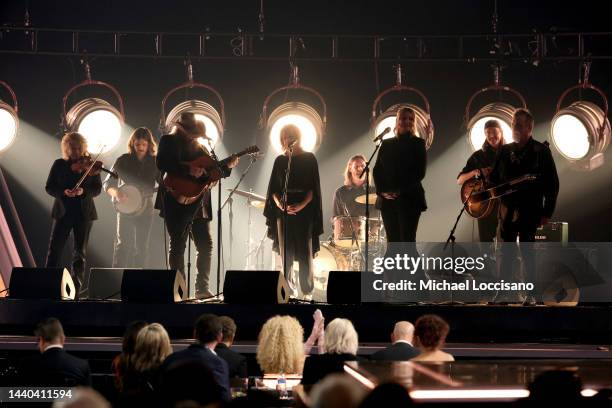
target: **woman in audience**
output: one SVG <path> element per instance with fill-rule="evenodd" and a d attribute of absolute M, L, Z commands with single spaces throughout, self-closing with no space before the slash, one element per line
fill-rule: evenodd
<path fill-rule="evenodd" d="M 135 321 L 128 325 L 123 336 L 122 347 L 122 353 L 114 358 L 112 364 L 112 369 L 115 376 L 115 384 L 118 390 L 122 392 L 123 386 L 123 382 L 122 384 L 124 374 L 128 369 L 128 365 L 132 357 L 135 348 L 136 338 L 141 329 L 147 325 L 147 323 L 143 321 Z"/>
<path fill-rule="evenodd" d="M 303 369 L 304 359 L 304 346 L 303 341 L 304 331 L 298 320 L 290 316 L 275 316 L 267 321 L 260 331 L 257 350 L 256 357 L 261 369 L 264 374 L 290 374 L 301 375 Z"/>
<path fill-rule="evenodd" d="M 343 372 L 344 361 L 357 361 L 356 355 L 358 348 L 358 336 L 356 331 L 351 322 L 346 319 L 336 318 L 330 322 L 326 329 L 324 334 L 325 350 L 324 354 L 309 356 L 305 363 L 303 373 L 302 384 L 307 385 L 311 385 L 316 383 L 330 373 L 339 372 Z"/>
<path fill-rule="evenodd" d="M 444 344 L 450 329 L 446 321 L 437 315 L 429 314 L 431 315 L 424 315 L 417 319 L 415 326 L 415 330 L 414 334 L 416 346 L 421 349 L 421 354 L 411 360 L 414 361 L 447 362 L 455 361 L 452 355 L 441 350 Z"/>
<path fill-rule="evenodd" d="M 172 354 L 172 349 L 167 331 L 159 323 L 152 323 L 142 328 L 136 338 L 134 353 L 131 358 L 126 372 L 123 378 L 123 394 L 130 397 L 143 396 L 149 395 L 156 390 L 159 384 L 159 370 L 162 363 L 168 355 Z"/>

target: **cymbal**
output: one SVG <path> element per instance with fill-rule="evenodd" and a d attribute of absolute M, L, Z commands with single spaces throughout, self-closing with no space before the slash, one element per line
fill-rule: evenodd
<path fill-rule="evenodd" d="M 259 201 L 261 201 L 265 203 L 266 199 L 266 198 L 260 195 L 254 193 L 241 190 L 236 189 L 238 190 L 235 190 L 235 194 L 246 198 L 250 200 Z M 228 188 L 227 191 L 232 191 L 232 189 Z"/>
<path fill-rule="evenodd" d="M 362 204 L 366 204 L 366 194 L 358 196 L 353 200 L 356 202 Z M 368 200 L 370 205 L 374 205 L 377 198 L 377 195 L 373 193 L 372 192 L 369 196 Z"/>
<path fill-rule="evenodd" d="M 251 200 L 250 202 L 249 200 L 249 205 L 250 205 L 255 208 L 259 209 L 263 209 L 265 206 L 265 201 L 255 200 Z"/>

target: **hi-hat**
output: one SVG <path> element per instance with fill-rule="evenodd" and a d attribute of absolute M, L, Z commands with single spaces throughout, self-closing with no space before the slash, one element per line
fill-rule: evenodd
<path fill-rule="evenodd" d="M 366 194 L 358 196 L 353 200 L 356 202 L 362 204 L 366 204 Z M 374 205 L 375 202 L 377 198 L 377 195 L 373 193 L 370 193 L 368 199 L 369 203 L 367 204 Z"/>
<path fill-rule="evenodd" d="M 236 195 L 242 196 L 250 200 L 255 201 L 261 201 L 265 203 L 266 199 L 265 197 L 254 193 L 241 190 L 238 189 L 234 191 Z M 227 191 L 231 191 L 233 190 L 228 188 Z"/>

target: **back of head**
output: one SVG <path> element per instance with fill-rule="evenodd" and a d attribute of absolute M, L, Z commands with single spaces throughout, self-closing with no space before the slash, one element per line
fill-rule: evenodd
<path fill-rule="evenodd" d="M 420 345 L 426 349 L 436 349 L 441 347 L 445 341 L 450 329 L 448 324 L 445 320 L 438 316 L 433 314 L 425 315 L 418 318 L 415 324 L 415 335 L 417 338 Z"/>
<path fill-rule="evenodd" d="M 77 387 L 72 392 L 72 397 L 64 401 L 60 401 L 53 403 L 53 408 L 110 408 L 111 406 L 101 394 L 91 388 L 83 387 Z"/>
<path fill-rule="evenodd" d="M 232 318 L 228 316 L 220 316 L 219 318 L 221 322 L 222 326 L 222 342 L 233 342 L 237 328 L 236 324 Z"/>
<path fill-rule="evenodd" d="M 213 374 L 208 366 L 204 362 L 197 360 L 187 360 L 185 361 L 177 361 L 169 365 L 164 371 L 160 389 L 160 395 L 163 400 L 165 406 L 173 407 L 177 403 L 183 401 L 195 401 L 202 406 L 223 401 L 224 392 L 220 385 L 216 381 Z"/>
<path fill-rule="evenodd" d="M 408 407 L 413 405 L 413 401 L 405 387 L 399 384 L 393 383 L 386 383 L 377 386 L 363 401 L 359 408 L 379 408 L 383 407 L 387 408 L 396 407 Z"/>
<path fill-rule="evenodd" d="M 223 326 L 221 321 L 219 317 L 213 314 L 204 314 L 199 317 L 195 324 L 195 328 L 194 328 L 196 340 L 203 344 L 207 344 L 218 340 L 219 335 L 222 333 Z"/>
<path fill-rule="evenodd" d="M 135 351 L 136 338 L 141 329 L 148 324 L 144 321 L 134 321 L 127 326 L 123 336 L 122 343 L 122 351 L 124 354 L 131 355 Z"/>
<path fill-rule="evenodd" d="M 357 408 L 365 396 L 365 390 L 355 381 L 344 374 L 331 374 L 326 377 L 315 385 L 310 392 L 311 401 L 311 407 L 316 408 Z"/>
<path fill-rule="evenodd" d="M 143 372 L 158 368 L 167 356 L 171 354 L 172 350 L 169 337 L 167 332 L 161 324 L 153 323 L 142 328 L 136 338 L 135 350 L 133 357 L 133 368 L 138 372 Z"/>
<path fill-rule="evenodd" d="M 414 334 L 414 327 L 411 322 L 405 321 L 400 321 L 395 324 L 393 332 L 393 341 L 403 340 L 412 343 Z"/>
<path fill-rule="evenodd" d="M 349 319 L 337 318 L 331 321 L 325 329 L 325 349 L 327 353 L 334 354 L 341 354 L 346 353 L 356 355 L 358 348 L 358 335 L 353 325 Z"/>
<path fill-rule="evenodd" d="M 529 386 L 530 395 L 528 399 L 538 401 L 556 401 L 568 403 L 573 400 L 581 399 L 582 384 L 581 380 L 575 372 L 567 370 L 551 370 L 538 375 L 534 381 Z"/>
<path fill-rule="evenodd" d="M 263 326 L 259 334 L 257 353 L 256 357 L 261 369 L 265 373 L 280 373 L 301 374 L 304 362 L 303 335 L 303 329 L 299 322 L 294 318 L 290 316 L 275 316 L 267 321 Z"/>
<path fill-rule="evenodd" d="M 56 318 L 51 317 L 39 322 L 34 332 L 36 336 L 42 339 L 46 343 L 53 344 L 57 344 L 62 342 L 64 338 L 64 333 L 63 328 L 60 321 Z"/>

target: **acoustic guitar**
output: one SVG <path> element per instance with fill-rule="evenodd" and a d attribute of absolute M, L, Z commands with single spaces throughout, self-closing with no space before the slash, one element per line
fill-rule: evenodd
<path fill-rule="evenodd" d="M 483 180 L 473 178 L 465 182 L 462 186 L 460 196 L 468 214 L 475 218 L 483 218 L 490 214 L 494 206 L 494 200 L 505 195 L 514 193 L 519 189 L 521 184 L 531 181 L 536 180 L 538 176 L 531 174 L 527 174 L 496 186 L 486 189 Z"/>
<path fill-rule="evenodd" d="M 181 162 L 181 164 L 204 169 L 205 173 L 208 177 L 203 181 L 191 176 L 185 176 L 167 173 L 164 178 L 163 183 L 165 187 L 170 193 L 180 204 L 187 205 L 194 203 L 206 191 L 212 188 L 222 177 L 221 167 L 235 157 L 240 157 L 247 154 L 252 155 L 260 151 L 257 146 L 251 146 L 218 162 L 211 157 L 207 155 L 202 156 L 194 160 L 186 162 Z"/>

